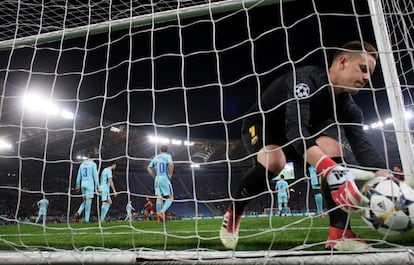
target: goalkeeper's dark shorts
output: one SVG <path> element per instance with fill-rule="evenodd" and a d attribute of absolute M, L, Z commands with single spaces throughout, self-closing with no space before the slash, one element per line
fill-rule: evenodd
<path fill-rule="evenodd" d="M 297 163 L 303 163 L 303 158 L 293 146 L 293 144 L 288 144 L 288 140 L 286 137 L 285 131 L 283 127 L 277 130 L 269 130 L 267 129 L 263 130 L 263 125 L 259 122 L 254 119 L 245 119 L 243 122 L 241 134 L 242 140 L 245 147 L 249 154 L 257 154 L 264 146 L 269 145 L 276 145 L 282 147 L 284 153 L 287 161 L 291 161 Z M 327 125 L 323 125 L 325 129 L 315 130 L 320 132 L 314 135 L 316 139 L 322 136 L 328 136 L 334 139 L 339 140 L 337 126 L 332 126 L 326 129 L 326 126 Z M 256 156 L 252 157 L 256 160 Z"/>

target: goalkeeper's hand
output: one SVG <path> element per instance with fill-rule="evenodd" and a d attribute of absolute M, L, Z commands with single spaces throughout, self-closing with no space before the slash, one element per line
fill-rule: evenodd
<path fill-rule="evenodd" d="M 342 206 L 343 210 L 352 212 L 359 211 L 361 207 L 369 204 L 369 199 L 361 193 L 361 192 L 354 181 L 361 180 L 366 181 L 376 176 L 372 171 L 368 171 L 350 168 L 346 168 L 336 163 L 328 157 L 323 157 L 317 166 L 318 172 L 322 173 L 325 178 L 330 190 L 332 198 L 338 206 Z"/>

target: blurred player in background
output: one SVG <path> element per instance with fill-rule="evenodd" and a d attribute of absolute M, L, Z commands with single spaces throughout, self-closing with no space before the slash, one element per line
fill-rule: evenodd
<path fill-rule="evenodd" d="M 289 212 L 288 207 L 288 201 L 290 197 L 290 192 L 288 184 L 286 180 L 285 179 L 284 175 L 280 175 L 280 179 L 276 182 L 276 192 L 277 190 L 279 216 L 283 216 L 281 215 L 287 216 L 288 212 Z"/>
<path fill-rule="evenodd" d="M 136 210 L 135 209 L 132 205 L 132 201 L 130 200 L 127 204 L 125 210 L 126 208 L 126 218 L 123 220 L 125 221 L 129 220 L 131 223 L 133 220 L 132 212 Z"/>
<path fill-rule="evenodd" d="M 310 177 L 311 185 L 314 193 L 314 197 L 316 206 L 317 214 L 319 217 L 323 217 L 323 197 L 321 191 L 320 179 L 320 175 L 317 174 L 316 171 L 315 167 L 311 166 L 309 166 L 308 169 Z"/>
<path fill-rule="evenodd" d="M 241 130 L 243 142 L 249 154 L 254 155 L 254 164 L 242 177 L 240 185 L 234 197 L 236 198 L 225 213 L 220 231 L 220 239 L 225 247 L 233 249 L 237 246 L 239 224 L 245 207 L 254 197 L 265 189 L 270 189 L 269 184 L 273 176 L 279 174 L 288 160 L 300 164 L 304 164 L 304 160 L 315 168 L 322 178 L 322 190 L 327 202 L 330 220 L 329 235 L 325 247 L 329 249 L 346 250 L 359 250 L 367 247 L 366 243 L 355 235 L 351 229 L 347 211 L 357 211 L 369 201 L 359 190 L 356 180 L 368 180 L 375 176 L 373 172 L 344 166 L 343 150 L 339 141 L 339 127 L 344 133 L 359 165 L 373 170 L 380 169 L 375 174 L 383 176 L 389 174 L 384 160 L 370 142 L 362 126 L 363 114 L 352 97 L 362 89 L 369 80 L 375 68 L 378 53 L 373 45 L 358 40 L 346 43 L 336 51 L 329 66 L 302 66 L 275 79 L 263 93 L 260 99 L 251 107 L 243 121 Z"/>
<path fill-rule="evenodd" d="M 74 216 L 76 222 L 79 222 L 79 217 L 85 209 L 85 223 L 90 223 L 90 216 L 92 200 L 94 197 L 95 192 L 99 193 L 99 184 L 97 166 L 93 160 L 94 156 L 93 152 L 88 153 L 88 159 L 81 164 L 78 170 L 78 174 L 77 174 L 75 191 L 79 192 L 80 188 L 82 193 L 83 201 Z"/>
<path fill-rule="evenodd" d="M 153 209 L 153 203 L 149 197 L 147 197 L 146 200 L 144 207 L 144 220 L 150 220 L 151 216 L 154 214 Z"/>
<path fill-rule="evenodd" d="M 168 209 L 171 205 L 173 201 L 173 191 L 171 183 L 171 179 L 173 174 L 174 166 L 173 161 L 171 155 L 167 153 L 169 148 L 165 145 L 160 146 L 160 154 L 157 155 L 152 159 L 147 168 L 148 173 L 154 178 L 154 183 L 155 195 L 157 196 L 156 203 L 156 210 L 159 223 L 165 221 L 165 214 Z M 167 198 L 163 204 L 163 201 L 165 197 Z"/>
<path fill-rule="evenodd" d="M 113 193 L 116 198 L 117 194 L 114 184 L 112 171 L 116 169 L 116 161 L 112 161 L 109 166 L 104 169 L 101 174 L 101 184 L 100 189 L 102 202 L 100 222 L 104 222 L 107 214 L 111 206 L 112 202 L 110 194 L 110 189 L 112 189 Z"/>
<path fill-rule="evenodd" d="M 393 166 L 393 173 L 394 177 L 395 177 L 400 180 L 402 181 L 406 180 L 405 179 L 404 173 L 401 166 L 397 164 Z"/>
<path fill-rule="evenodd" d="M 38 212 L 38 216 L 36 219 L 35 223 L 38 223 L 41 217 L 42 217 L 43 224 L 46 224 L 47 216 L 47 209 L 49 205 L 49 200 L 45 198 L 47 197 L 44 195 L 43 194 L 43 198 L 37 202 Z"/>

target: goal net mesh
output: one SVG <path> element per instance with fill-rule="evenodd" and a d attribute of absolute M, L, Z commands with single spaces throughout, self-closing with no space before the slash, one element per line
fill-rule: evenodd
<path fill-rule="evenodd" d="M 406 180 L 412 180 L 412 164 L 404 157 L 412 155 L 411 146 L 414 75 L 414 7 L 411 1 L 304 1 L 249 0 L 103 1 L 37 1 L 4 1 L 0 8 L 0 78 L 1 82 L 0 127 L 0 261 L 10 264 L 122 264 L 144 262 L 148 264 L 180 264 L 184 262 L 210 264 L 372 264 L 403 263 L 412 262 L 413 232 L 407 232 L 397 236 L 380 234 L 367 226 L 358 215 L 349 217 L 355 232 L 373 248 L 362 252 L 334 252 L 325 250 L 329 224 L 328 216 L 318 217 L 312 188 L 305 169 L 295 164 L 286 169 L 291 195 L 287 216 L 279 216 L 275 184 L 277 177 L 247 205 L 240 230 L 239 246 L 234 250 L 227 250 L 221 245 L 218 234 L 225 210 L 234 200 L 234 193 L 244 172 L 252 165 L 252 157 L 245 151 L 240 138 L 241 122 L 247 111 L 276 76 L 306 64 L 326 65 L 335 49 L 349 40 L 364 40 L 377 45 L 380 56 L 384 55 L 369 85 L 355 97 L 365 116 L 367 132 L 392 171 L 395 164 L 403 165 Z M 101 199 L 96 193 L 92 203 L 91 223 L 76 222 L 74 215 L 82 201 L 82 195 L 74 190 L 77 171 L 89 152 L 95 152 L 99 173 L 114 160 L 118 161 L 112 177 L 117 191 L 105 222 L 100 223 Z M 156 215 L 145 212 L 146 197 L 155 202 L 153 180 L 146 170 L 151 158 L 156 155 L 161 144 L 167 144 L 175 165 L 172 181 L 174 200 L 164 223 L 158 223 Z M 49 200 L 47 219 L 38 219 L 38 201 L 44 197 Z M 353 160 L 346 138 L 341 140 L 351 165 Z M 126 217 L 126 205 L 131 200 L 134 209 L 131 220 Z M 396 75 L 387 80 L 384 64 L 389 64 Z"/>

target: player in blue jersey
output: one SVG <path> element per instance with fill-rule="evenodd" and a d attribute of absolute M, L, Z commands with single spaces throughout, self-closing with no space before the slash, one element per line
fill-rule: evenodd
<path fill-rule="evenodd" d="M 321 191 L 321 182 L 320 175 L 317 174 L 314 166 L 309 166 L 308 168 L 311 184 L 313 190 L 317 213 L 319 217 L 323 217 L 323 197 Z"/>
<path fill-rule="evenodd" d="M 43 224 L 47 223 L 46 222 L 47 216 L 47 209 L 49 205 L 49 201 L 50 200 L 46 199 L 45 195 L 43 195 L 43 198 L 37 202 L 38 210 L 39 208 L 38 216 L 35 222 L 38 223 L 41 217 L 42 217 Z"/>
<path fill-rule="evenodd" d="M 132 211 L 135 211 L 135 209 L 132 205 L 132 201 L 130 200 L 127 204 L 125 210 L 126 208 L 126 214 L 127 212 L 126 218 L 123 220 L 125 221 L 129 220 L 130 222 L 133 221 L 132 216 Z"/>
<path fill-rule="evenodd" d="M 79 217 L 85 209 L 85 223 L 89 223 L 90 219 L 90 216 L 92 200 L 94 197 L 95 192 L 99 192 L 99 184 L 97 166 L 93 160 L 94 156 L 93 152 L 88 153 L 88 160 L 84 161 L 80 166 L 78 170 L 78 174 L 77 174 L 75 191 L 79 192 L 81 189 L 83 201 L 75 214 L 75 221 L 79 223 Z"/>
<path fill-rule="evenodd" d="M 330 249 L 345 250 L 345 248 L 355 250 L 363 249 L 368 245 L 353 233 L 349 220 L 348 211 L 358 211 L 368 200 L 357 187 L 358 180 L 365 180 L 388 173 L 385 161 L 371 143 L 363 127 L 363 113 L 352 97 L 360 91 L 370 79 L 376 66 L 378 53 L 372 44 L 358 40 L 346 43 L 335 51 L 329 65 L 320 66 L 308 65 L 298 67 L 276 78 L 264 91 L 259 100 L 252 105 L 242 122 L 241 134 L 243 142 L 254 163 L 243 175 L 238 189 L 235 193 L 235 199 L 225 213 L 220 231 L 220 239 L 225 247 L 233 249 L 237 246 L 239 224 L 245 207 L 257 194 L 264 191 L 274 176 L 280 173 L 288 160 L 301 164 L 305 162 L 315 167 L 322 180 L 322 192 L 326 199 L 330 222 L 329 235 L 325 248 Z M 366 170 L 352 168 L 346 165 L 339 132 L 343 132 L 350 145 L 357 163 Z"/>
<path fill-rule="evenodd" d="M 281 215 L 287 216 L 288 212 L 288 201 L 290 197 L 290 193 L 288 185 L 288 182 L 284 179 L 284 175 L 280 175 L 280 179 L 276 182 L 276 188 L 278 196 L 278 204 L 279 216 L 283 216 Z"/>
<path fill-rule="evenodd" d="M 171 155 L 167 153 L 169 148 L 165 145 L 160 146 L 160 153 L 152 159 L 147 168 L 148 173 L 154 178 L 154 183 L 155 195 L 157 196 L 156 203 L 156 210 L 159 223 L 165 221 L 165 213 L 171 205 L 173 201 L 173 191 L 171 183 L 171 179 L 173 174 L 174 166 L 173 161 Z M 166 198 L 165 203 L 163 203 L 164 198 Z"/>
<path fill-rule="evenodd" d="M 116 166 L 116 161 L 112 161 L 109 166 L 104 169 L 101 174 L 100 189 L 102 203 L 101 210 L 101 215 L 100 222 L 104 222 L 107 214 L 111 206 L 112 202 L 110 195 L 110 189 L 112 189 L 114 195 L 116 198 L 117 194 L 113 180 L 112 171 L 115 170 Z"/>

